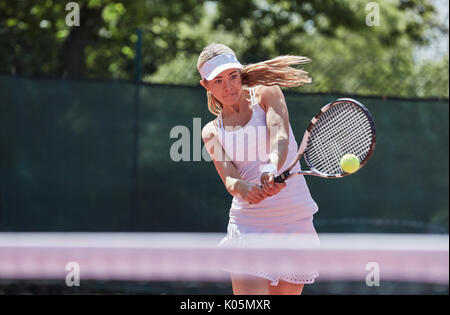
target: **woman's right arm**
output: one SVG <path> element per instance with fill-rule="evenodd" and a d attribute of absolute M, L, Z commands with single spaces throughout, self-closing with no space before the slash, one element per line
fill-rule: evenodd
<path fill-rule="evenodd" d="M 229 193 L 233 196 L 239 197 L 250 203 L 257 204 L 268 196 L 259 185 L 242 180 L 236 166 L 226 154 L 218 139 L 216 127 L 214 125 L 214 121 L 210 121 L 202 130 L 202 138 L 206 148 L 210 155 L 214 163 L 216 169 Z"/>

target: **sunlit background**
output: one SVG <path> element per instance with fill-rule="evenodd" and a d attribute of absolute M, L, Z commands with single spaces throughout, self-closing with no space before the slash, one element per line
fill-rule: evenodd
<path fill-rule="evenodd" d="M 212 163 L 205 161 L 172 161 L 169 152 L 175 140 L 169 137 L 172 128 L 179 125 L 189 127 L 192 145 L 200 135 L 194 133 L 193 118 L 200 118 L 202 126 L 214 118 L 207 110 L 205 93 L 198 83 L 197 59 L 203 47 L 213 42 L 229 45 L 244 65 L 288 54 L 307 56 L 313 61 L 304 67 L 313 79 L 312 85 L 284 90 L 293 129 L 298 141 L 308 122 L 321 106 L 339 97 L 352 97 L 366 105 L 374 115 L 377 131 L 377 148 L 371 161 L 356 175 L 337 180 L 307 178 L 310 190 L 320 209 L 315 216 L 315 225 L 319 233 L 421 233 L 448 234 L 449 144 L 449 8 L 446 0 L 415 0 L 375 1 L 379 8 L 379 26 L 366 24 L 368 0 L 250 1 L 139 0 L 127 1 L 99 0 L 79 1 L 81 26 L 66 26 L 66 2 L 47 0 L 0 1 L 0 231 L 15 232 L 93 231 L 98 232 L 226 232 L 231 197 L 226 191 Z M 448 293 L 448 286 L 417 286 L 417 292 Z M 323 285 L 313 293 L 337 293 L 341 287 Z M 400 283 L 377 293 L 394 293 L 409 286 Z M 229 292 L 229 284 L 219 284 L 205 291 Z M 134 292 L 147 292 L 148 286 L 136 288 Z M 173 292 L 187 288 L 174 286 Z M 159 291 L 155 283 L 150 292 Z"/>

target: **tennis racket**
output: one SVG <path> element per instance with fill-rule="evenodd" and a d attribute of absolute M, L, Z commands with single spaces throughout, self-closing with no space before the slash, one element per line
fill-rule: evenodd
<path fill-rule="evenodd" d="M 349 175 L 340 167 L 340 160 L 343 155 L 348 154 L 354 154 L 360 159 L 360 169 L 368 161 L 374 152 L 376 140 L 376 133 L 374 121 L 370 113 L 366 107 L 357 101 L 349 98 L 341 98 L 324 106 L 316 116 L 312 118 L 310 123 L 304 134 L 300 147 L 296 156 L 287 169 L 273 180 L 279 183 L 283 182 L 290 177 L 297 175 L 310 175 L 328 178 L 339 178 Z M 290 172 L 299 160 L 302 155 L 310 171 Z"/>

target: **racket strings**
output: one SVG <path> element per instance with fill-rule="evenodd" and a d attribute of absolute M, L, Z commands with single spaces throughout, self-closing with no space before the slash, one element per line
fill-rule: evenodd
<path fill-rule="evenodd" d="M 364 129 L 361 134 L 360 126 L 350 123 L 359 117 L 351 117 L 359 112 L 352 111 L 350 106 L 350 111 L 339 111 L 338 108 L 331 108 L 322 119 L 325 123 L 323 128 L 317 128 L 317 139 L 320 146 L 318 146 L 317 155 L 312 154 L 318 163 L 313 165 L 320 168 L 324 172 L 331 174 L 341 173 L 339 162 L 341 156 L 346 153 L 352 153 L 358 156 L 360 159 L 363 158 L 364 152 L 363 148 L 354 145 L 359 135 L 364 134 Z M 351 146 L 349 145 L 349 141 L 353 142 Z"/>
<path fill-rule="evenodd" d="M 340 159 L 345 154 L 355 154 L 363 162 L 370 152 L 373 134 L 371 124 L 366 114 L 360 107 L 348 102 L 342 102 L 331 107 L 322 114 L 311 131 L 310 137 L 307 145 L 306 154 L 311 167 L 320 172 L 331 175 L 338 175 L 344 173 L 340 166 Z"/>
<path fill-rule="evenodd" d="M 317 156 L 319 158 L 317 167 L 320 167 L 328 173 L 335 174 L 341 172 L 338 163 L 343 154 L 350 152 L 355 154 L 361 158 L 361 153 L 365 152 L 359 147 L 349 146 L 349 141 L 353 141 L 357 140 L 358 133 L 361 134 L 359 129 L 354 127 L 359 125 L 349 124 L 349 120 L 346 120 L 345 126 L 341 123 L 338 125 L 335 123 L 340 121 L 344 117 L 350 118 L 349 114 L 345 112 L 339 112 L 333 107 L 327 115 L 329 119 L 327 122 L 326 126 L 318 132 L 318 139 L 323 140 L 323 135 L 329 135 L 332 129 L 336 132 L 332 137 L 328 137 L 328 142 L 321 141 L 321 146 Z M 342 133 L 342 127 L 346 128 Z M 324 157 L 321 161 L 320 156 Z M 356 119 L 352 116 L 352 120 Z M 337 127 L 341 129 L 333 129 Z"/>

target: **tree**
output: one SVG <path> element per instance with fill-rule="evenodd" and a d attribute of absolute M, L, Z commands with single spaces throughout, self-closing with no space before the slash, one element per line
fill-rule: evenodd
<path fill-rule="evenodd" d="M 448 34 L 448 29 L 437 24 L 434 19 L 436 11 L 429 1 L 378 1 L 380 14 L 379 25 L 370 27 L 366 23 L 366 16 L 371 12 L 366 1 L 357 0 L 327 1 L 285 1 L 279 0 L 231 2 L 218 0 L 214 2 L 216 7 L 215 14 L 204 18 L 211 20 L 208 25 L 209 32 L 203 36 L 207 42 L 222 42 L 229 45 L 234 49 L 242 62 L 249 63 L 265 60 L 283 54 L 305 55 L 311 58 L 312 62 L 304 67 L 313 77 L 313 84 L 298 89 L 309 92 L 332 92 L 394 96 L 439 96 L 448 97 L 448 57 L 438 63 L 434 61 L 421 66 L 414 60 L 414 50 L 417 46 L 426 45 L 430 38 L 429 31 L 434 28 Z M 197 56 L 181 56 L 176 60 L 160 67 L 157 73 L 147 79 L 152 81 L 197 84 L 199 76 L 193 62 Z M 184 83 L 170 75 L 176 68 L 183 70 Z M 430 89 L 423 88 L 425 83 L 434 88 Z"/>
<path fill-rule="evenodd" d="M 370 37 L 384 47 L 388 47 L 394 45 L 404 38 L 421 43 L 426 41 L 425 31 L 435 12 L 434 8 L 428 0 L 377 1 L 380 10 L 380 27 L 369 27 L 366 23 L 366 17 L 369 12 L 366 7 L 368 1 L 360 0 L 343 0 L 339 1 L 331 0 L 290 1 L 284 0 L 249 1 L 235 2 L 232 6 L 228 0 L 217 0 L 218 15 L 213 28 L 222 28 L 230 32 L 238 33 L 246 39 L 248 47 L 242 57 L 250 62 L 270 57 L 275 51 L 280 52 L 298 50 L 299 44 L 296 39 L 300 36 L 307 34 L 329 38 L 338 38 L 341 32 L 355 33 Z M 264 39 L 273 38 L 270 42 Z"/>
<path fill-rule="evenodd" d="M 25 75 L 55 75 L 74 78 L 89 77 L 109 77 L 131 78 L 133 73 L 134 44 L 136 40 L 136 30 L 142 27 L 145 44 L 143 52 L 145 71 L 152 74 L 159 65 L 171 59 L 178 50 L 196 51 L 200 48 L 195 41 L 189 38 L 179 38 L 178 33 L 179 23 L 196 24 L 201 17 L 203 9 L 202 1 L 150 0 L 123 1 L 105 0 L 92 0 L 80 2 L 80 15 L 81 25 L 77 27 L 68 27 L 65 23 L 65 18 L 68 13 L 65 9 L 65 3 L 48 0 L 28 1 L 14 1 L 0 0 L 0 48 L 0 71 Z"/>
<path fill-rule="evenodd" d="M 196 61 L 202 48 L 213 41 L 226 43 L 234 49 L 243 63 L 250 63 L 267 59 L 283 54 L 308 55 L 313 62 L 305 67 L 313 76 L 313 84 L 301 91 L 318 92 L 340 91 L 344 93 L 375 94 L 405 96 L 430 96 L 429 90 L 425 91 L 426 86 L 431 86 L 434 95 L 448 97 L 448 58 L 420 66 L 414 61 L 414 46 L 427 44 L 430 29 L 437 29 L 448 34 L 448 26 L 437 25 L 434 20 L 436 11 L 430 0 L 417 0 L 377 1 L 380 14 L 380 25 L 371 27 L 366 24 L 366 17 L 369 13 L 366 0 L 315 0 L 299 1 L 277 0 L 216 1 L 140 0 L 129 1 L 99 0 L 88 0 L 81 2 L 81 26 L 69 28 L 65 23 L 65 3 L 51 0 L 15 1 L 0 0 L 0 71 L 25 75 L 48 75 L 73 78 L 133 78 L 136 36 L 137 28 L 143 29 L 142 71 L 145 80 L 164 83 L 198 84 Z M 447 69 L 442 73 L 441 64 Z M 439 85 L 433 82 L 440 78 Z"/>

